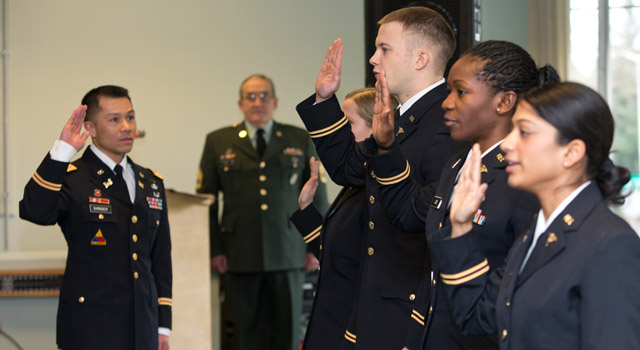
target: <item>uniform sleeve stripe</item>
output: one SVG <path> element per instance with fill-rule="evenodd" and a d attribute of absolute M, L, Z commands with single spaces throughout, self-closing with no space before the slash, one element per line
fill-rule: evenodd
<path fill-rule="evenodd" d="M 345 339 L 353 343 L 356 343 L 356 336 L 357 335 L 353 334 L 347 330 L 345 333 Z"/>
<path fill-rule="evenodd" d="M 345 115 L 344 117 L 334 124 L 326 128 L 314 131 L 310 131 L 309 134 L 311 138 L 317 138 L 326 136 L 336 131 L 348 123 L 348 120 Z"/>
<path fill-rule="evenodd" d="M 417 317 L 422 320 L 424 321 L 424 316 L 422 315 L 418 312 L 416 310 L 412 310 L 412 317 Z"/>
<path fill-rule="evenodd" d="M 376 180 L 382 185 L 390 185 L 401 182 L 402 181 L 409 177 L 410 173 L 410 166 L 408 161 L 407 160 L 407 165 L 404 171 L 401 173 L 395 176 L 387 178 L 384 178 L 376 177 Z"/>
<path fill-rule="evenodd" d="M 481 276 L 489 271 L 489 265 L 486 265 L 485 267 L 478 271 L 466 277 L 461 278 L 453 280 L 446 279 L 442 279 L 443 283 L 450 285 L 457 285 L 465 283 L 474 279 Z"/>
<path fill-rule="evenodd" d="M 484 259 L 482 262 L 470 268 L 459 273 L 453 274 L 445 274 L 441 273 L 442 278 L 447 279 L 456 279 L 467 276 L 468 275 L 474 273 L 488 265 L 488 260 Z"/>
<path fill-rule="evenodd" d="M 315 229 L 310 233 L 303 238 L 306 244 L 312 241 L 320 235 L 320 230 L 321 232 L 322 225 L 321 225 Z"/>
<path fill-rule="evenodd" d="M 417 322 L 423 326 L 425 326 L 425 322 L 416 316 L 417 315 L 412 314 L 411 317 Z"/>
<path fill-rule="evenodd" d="M 159 305 L 172 306 L 172 299 L 170 298 L 158 298 L 158 301 Z"/>
<path fill-rule="evenodd" d="M 31 178 L 40 186 L 49 190 L 56 191 L 60 191 L 62 184 L 57 184 L 44 180 L 36 171 Z"/>

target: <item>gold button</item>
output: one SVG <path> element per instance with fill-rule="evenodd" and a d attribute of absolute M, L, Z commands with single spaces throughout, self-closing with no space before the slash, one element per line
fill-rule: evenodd
<path fill-rule="evenodd" d="M 102 220 L 104 219 L 104 215 L 103 214 L 99 214 L 98 217 L 101 221 Z"/>
<path fill-rule="evenodd" d="M 507 297 L 505 304 L 508 308 L 511 304 L 510 305 L 510 301 Z"/>
<path fill-rule="evenodd" d="M 433 310 L 433 306 L 430 306 L 428 312 L 430 314 L 431 314 Z"/>
<path fill-rule="evenodd" d="M 80 296 L 78 300 L 81 304 L 82 303 L 86 300 L 85 299 L 82 295 L 81 298 Z"/>
<path fill-rule="evenodd" d="M 132 237 L 133 242 L 137 242 L 138 240 L 138 236 L 135 234 L 133 234 Z"/>
<path fill-rule="evenodd" d="M 439 225 L 439 229 L 443 228 L 442 227 L 442 222 L 440 222 Z"/>
<path fill-rule="evenodd" d="M 298 167 L 298 163 L 294 163 L 292 164 L 293 168 L 297 168 Z"/>
<path fill-rule="evenodd" d="M 322 251 L 323 247 L 322 245 L 319 245 L 319 250 Z"/>
<path fill-rule="evenodd" d="M 264 182 L 265 182 L 267 178 L 266 175 L 260 175 L 259 177 L 259 181 Z"/>
<path fill-rule="evenodd" d="M 138 260 L 138 256 L 137 253 L 134 252 L 132 255 L 133 260 L 136 261 Z"/>
<path fill-rule="evenodd" d="M 263 188 L 261 188 L 260 191 L 260 195 L 262 196 L 266 196 L 267 194 L 267 190 Z"/>
<path fill-rule="evenodd" d="M 375 202 L 375 198 L 372 194 L 369 198 L 371 204 L 374 204 Z"/>
<path fill-rule="evenodd" d="M 508 333 L 507 329 L 503 329 L 502 332 L 502 339 L 503 341 L 506 340 Z"/>
<path fill-rule="evenodd" d="M 223 170 L 224 172 L 228 172 L 229 171 L 229 167 L 228 166 L 224 166 Z"/>
<path fill-rule="evenodd" d="M 320 265 L 318 265 L 317 268 L 318 272 L 320 269 Z"/>
<path fill-rule="evenodd" d="M 435 278 L 432 282 L 433 287 L 437 286 L 436 285 L 436 281 Z"/>
<path fill-rule="evenodd" d="M 160 222 L 159 220 L 156 220 L 156 225 L 159 226 Z"/>
<path fill-rule="evenodd" d="M 136 224 L 138 221 L 138 219 L 136 215 L 133 215 L 131 218 L 131 222 L 134 224 Z"/>
<path fill-rule="evenodd" d="M 373 221 L 369 221 L 369 227 L 372 231 L 375 227 L 375 225 Z"/>
<path fill-rule="evenodd" d="M 369 247 L 368 250 L 368 255 L 372 256 L 374 253 L 374 249 L 371 247 Z"/>
<path fill-rule="evenodd" d="M 262 204 L 261 205 L 261 210 L 264 211 L 268 210 L 268 204 L 264 203 Z"/>
<path fill-rule="evenodd" d="M 373 169 L 370 173 L 372 178 L 374 178 L 375 180 L 376 177 L 374 172 Z"/>
<path fill-rule="evenodd" d="M 134 275 L 134 279 L 138 279 L 139 277 L 139 275 L 137 271 L 135 273 L 134 271 L 133 277 Z"/>
<path fill-rule="evenodd" d="M 523 242 L 527 242 L 526 241 L 528 237 L 528 235 L 524 235 L 523 240 Z"/>
<path fill-rule="evenodd" d="M 414 301 L 415 299 L 415 294 L 412 293 L 411 295 L 410 293 L 409 300 Z"/>
<path fill-rule="evenodd" d="M 259 164 L 259 168 L 263 169 L 264 168 L 266 167 L 266 163 L 265 161 L 261 161 Z"/>
<path fill-rule="evenodd" d="M 366 169 L 367 165 L 367 163 L 366 160 L 363 164 L 363 168 L 364 166 Z"/>

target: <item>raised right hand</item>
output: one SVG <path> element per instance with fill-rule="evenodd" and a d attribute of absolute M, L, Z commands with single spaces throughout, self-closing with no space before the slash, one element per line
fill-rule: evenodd
<path fill-rule="evenodd" d="M 391 102 L 389 90 L 385 75 L 384 69 L 380 72 L 376 87 L 375 100 L 372 127 L 372 134 L 377 144 L 387 147 L 391 145 L 395 140 L 394 131 L 394 115 L 395 111 L 391 109 Z M 386 151 L 378 148 L 378 153 L 385 153 Z"/>
<path fill-rule="evenodd" d="M 453 193 L 450 209 L 450 219 L 452 227 L 451 238 L 459 237 L 471 231 L 473 224 L 473 219 L 481 204 L 484 199 L 484 195 L 488 186 L 486 183 L 481 183 L 481 153 L 479 145 L 477 143 L 473 145 L 471 158 L 465 163 L 458 179 L 456 188 Z"/>
<path fill-rule="evenodd" d="M 315 86 L 316 94 L 316 103 L 319 103 L 332 97 L 340 86 L 341 72 L 343 46 L 342 43 L 342 39 L 339 38 L 334 41 L 332 45 L 328 50 L 317 78 Z"/>
<path fill-rule="evenodd" d="M 226 255 L 218 255 L 213 257 L 211 261 L 211 265 L 212 269 L 216 271 L 217 273 L 221 275 L 227 272 L 228 268 L 228 264 Z"/>
<path fill-rule="evenodd" d="M 301 210 L 305 209 L 313 201 L 318 185 L 318 174 L 319 162 L 315 160 L 315 158 L 311 156 L 310 163 L 310 177 L 303 187 L 300 193 L 298 201 Z"/>
<path fill-rule="evenodd" d="M 86 113 L 87 107 L 86 105 L 81 105 L 73 111 L 71 116 L 65 126 L 64 126 L 60 136 L 60 140 L 63 141 L 72 146 L 79 152 L 84 146 L 89 135 L 89 131 L 85 131 L 81 133 Z"/>

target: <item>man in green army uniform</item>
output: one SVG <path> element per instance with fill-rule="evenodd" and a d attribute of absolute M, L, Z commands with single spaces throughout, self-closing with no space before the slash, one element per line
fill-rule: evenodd
<path fill-rule="evenodd" d="M 238 345 L 241 350 L 248 349 L 292 350 L 298 348 L 302 300 L 303 268 L 310 270 L 317 266 L 317 262 L 311 253 L 306 253 L 304 241 L 287 218 L 298 209 L 297 200 L 301 189 L 310 176 L 309 159 L 317 154 L 305 129 L 277 123 L 272 118 L 278 102 L 272 80 L 264 75 L 250 75 L 241 85 L 238 105 L 244 116 L 244 122 L 212 132 L 207 136 L 198 174 L 197 192 L 215 194 L 216 200 L 210 211 L 211 263 L 212 269 L 220 274 L 227 274 L 226 294 L 230 300 L 236 324 Z M 321 180 L 316 197 L 316 205 L 323 211 L 327 209 L 326 189 Z M 224 193 L 222 220 L 218 222 L 218 192 Z"/>

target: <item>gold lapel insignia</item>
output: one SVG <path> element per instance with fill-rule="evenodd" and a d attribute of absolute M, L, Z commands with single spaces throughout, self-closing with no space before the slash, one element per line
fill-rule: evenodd
<path fill-rule="evenodd" d="M 104 188 L 109 188 L 113 183 L 112 179 L 110 178 L 108 178 L 107 181 L 103 182 L 103 185 L 106 187 Z"/>
<path fill-rule="evenodd" d="M 570 214 L 566 214 L 563 218 L 565 223 L 569 226 L 571 226 L 574 221 L 574 219 Z"/>
<path fill-rule="evenodd" d="M 77 170 L 77 167 L 72 164 L 69 164 L 67 169 L 67 173 Z"/>
<path fill-rule="evenodd" d="M 97 175 L 101 175 L 104 174 L 104 170 L 103 169 L 99 169 L 97 172 Z"/>
<path fill-rule="evenodd" d="M 486 165 L 482 164 L 481 168 L 481 172 L 484 173 L 488 173 L 488 169 L 487 169 Z"/>
<path fill-rule="evenodd" d="M 451 168 L 453 169 L 459 164 L 462 159 L 461 158 L 459 159 L 453 164 Z"/>
<path fill-rule="evenodd" d="M 139 172 L 139 176 L 144 179 L 144 174 L 141 172 Z"/>
<path fill-rule="evenodd" d="M 412 122 L 413 123 L 415 119 L 413 115 L 412 114 L 409 118 L 410 122 Z"/>
<path fill-rule="evenodd" d="M 283 134 L 282 133 L 279 129 L 278 131 L 275 132 L 277 133 L 275 133 L 277 137 L 282 137 Z"/>
<path fill-rule="evenodd" d="M 504 161 L 504 156 L 500 153 L 498 154 L 496 155 L 498 156 L 496 156 L 499 161 L 502 162 Z"/>
<path fill-rule="evenodd" d="M 548 235 L 547 239 L 545 243 L 545 247 L 547 247 L 552 243 L 557 241 L 557 237 L 554 232 L 550 232 Z"/>
<path fill-rule="evenodd" d="M 138 184 L 141 189 L 144 189 L 144 184 L 140 181 L 138 181 Z"/>
<path fill-rule="evenodd" d="M 238 135 L 241 138 L 245 138 L 247 135 L 248 134 L 246 130 L 241 130 Z"/>
<path fill-rule="evenodd" d="M 397 137 L 399 134 L 403 134 L 405 132 L 403 128 L 401 127 L 400 126 L 396 135 Z"/>
<path fill-rule="evenodd" d="M 526 233 L 523 237 L 523 242 L 527 242 L 526 241 L 528 237 L 528 236 Z"/>

